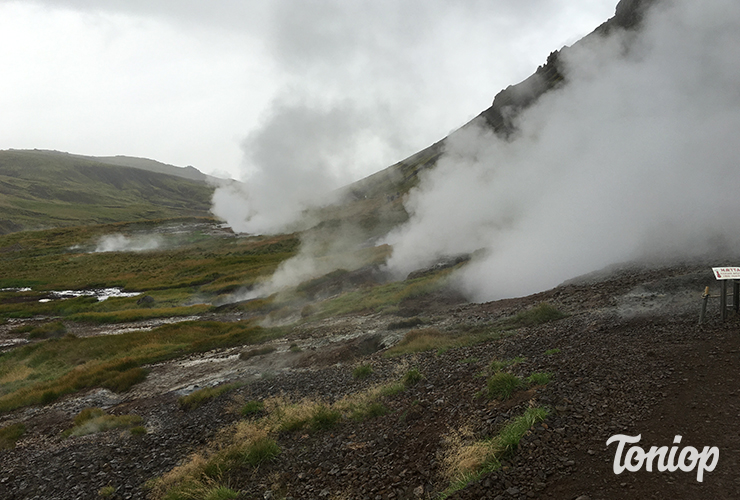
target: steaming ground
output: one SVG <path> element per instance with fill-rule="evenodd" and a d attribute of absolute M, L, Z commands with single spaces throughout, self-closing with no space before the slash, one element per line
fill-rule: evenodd
<path fill-rule="evenodd" d="M 103 235 L 98 241 L 97 245 L 94 252 L 136 252 L 156 250 L 162 246 L 163 242 L 162 237 L 156 234 L 150 235 L 142 235 L 126 236 L 122 234 Z"/>
<path fill-rule="evenodd" d="M 551 287 L 566 279 L 617 262 L 642 258 L 685 258 L 738 246 L 740 220 L 732 215 L 740 210 L 737 132 L 740 128 L 740 5 L 728 1 L 694 2 L 682 0 L 660 4 L 661 14 L 653 11 L 640 35 L 619 32 L 607 39 L 590 37 L 563 53 L 569 85 L 544 95 L 537 104 L 518 117 L 516 138 L 506 142 L 481 127 L 468 127 L 450 136 L 447 153 L 412 192 L 406 207 L 412 218 L 387 239 L 395 246 L 389 268 L 400 275 L 447 255 L 479 250 L 479 256 L 457 276 L 459 285 L 472 299 L 484 300 L 523 295 Z"/>

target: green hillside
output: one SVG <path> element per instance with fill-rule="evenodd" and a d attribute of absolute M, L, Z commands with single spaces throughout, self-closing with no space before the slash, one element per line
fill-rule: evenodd
<path fill-rule="evenodd" d="M 190 216 L 209 216 L 210 201 L 214 189 L 206 183 L 130 167 L 111 165 L 88 159 L 62 153 L 39 151 L 10 151 L 0 151 L 0 234 L 51 227 L 131 221 Z"/>

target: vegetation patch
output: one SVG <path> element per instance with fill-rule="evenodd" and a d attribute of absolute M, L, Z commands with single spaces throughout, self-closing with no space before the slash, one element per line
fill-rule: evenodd
<path fill-rule="evenodd" d="M 35 404 L 48 404 L 63 395 L 94 387 L 105 387 L 121 393 L 145 379 L 147 373 L 144 365 L 163 361 L 191 353 L 207 351 L 213 349 L 263 342 L 268 339 L 283 335 L 282 330 L 257 327 L 245 322 L 229 323 L 192 321 L 161 326 L 151 331 L 138 331 L 115 335 L 80 338 L 66 337 L 59 339 L 52 339 L 18 348 L 0 355 L 0 381 L 7 381 L 0 384 L 0 412 L 6 412 L 19 407 Z"/>
<path fill-rule="evenodd" d="M 530 375 L 526 380 L 527 383 L 531 385 L 547 385 L 552 378 L 552 373 L 544 372 L 535 372 Z"/>
<path fill-rule="evenodd" d="M 81 436 L 106 431 L 112 429 L 125 428 L 129 429 L 138 426 L 142 423 L 142 418 L 137 415 L 123 415 L 119 416 L 106 414 L 101 408 L 86 408 L 77 415 L 74 420 L 74 426 L 63 433 L 63 437 Z"/>
<path fill-rule="evenodd" d="M 236 497 L 224 482 L 230 471 L 259 466 L 263 462 L 273 459 L 279 455 L 280 449 L 274 438 L 270 437 L 270 431 L 268 427 L 250 422 L 240 422 L 231 428 L 230 432 L 223 434 L 212 449 L 192 455 L 186 463 L 175 468 L 161 477 L 149 483 L 153 498 L 170 500 L 202 498 L 220 499 Z"/>
<path fill-rule="evenodd" d="M 499 399 L 504 400 L 510 398 L 514 392 L 522 388 L 524 384 L 522 380 L 517 376 L 507 372 L 498 372 L 491 376 L 487 382 L 487 394 L 490 399 Z"/>
<path fill-rule="evenodd" d="M 367 364 L 362 364 L 364 365 L 360 365 L 353 369 L 352 375 L 354 379 L 363 379 L 367 378 L 372 374 L 373 370 L 371 365 Z"/>
<path fill-rule="evenodd" d="M 405 387 L 409 387 L 417 383 L 422 380 L 423 376 L 421 372 L 417 368 L 413 368 L 405 373 L 401 381 Z"/>
<path fill-rule="evenodd" d="M 523 362 L 524 358 L 520 356 L 511 359 L 503 360 L 492 360 L 488 367 L 488 371 L 492 373 L 496 373 L 515 365 Z"/>
<path fill-rule="evenodd" d="M 284 397 L 274 397 L 261 401 L 250 401 L 241 409 L 242 415 L 264 414 L 260 418 L 241 421 L 222 431 L 209 448 L 191 456 L 187 462 L 177 467 L 149 484 L 154 499 L 206 498 L 217 488 L 225 487 L 232 473 L 259 466 L 263 462 L 274 459 L 279 455 L 280 449 L 277 440 L 282 434 L 300 431 L 320 432 L 332 428 L 344 418 L 359 421 L 386 415 L 389 411 L 380 399 L 389 394 L 388 388 L 394 386 L 404 390 L 405 386 L 402 380 L 393 383 L 378 385 L 357 393 L 351 394 L 332 404 L 309 399 L 293 402 Z M 413 380 L 416 375 L 408 377 Z"/>
<path fill-rule="evenodd" d="M 102 487 L 98 492 L 98 496 L 102 498 L 111 498 L 115 493 L 115 487 L 108 485 L 109 486 Z"/>
<path fill-rule="evenodd" d="M 443 499 L 448 497 L 484 475 L 500 468 L 502 461 L 509 457 L 516 449 L 522 437 L 537 423 L 545 419 L 548 414 L 547 409 L 540 407 L 527 408 L 524 414 L 514 419 L 504 426 L 497 435 L 491 438 L 479 440 L 474 439 L 466 428 L 453 434 L 447 438 L 447 450 L 443 462 L 445 473 L 450 481 L 450 486 L 438 497 Z"/>
<path fill-rule="evenodd" d="M 544 352 L 544 354 L 549 356 L 552 355 L 560 353 L 562 351 L 558 348 L 552 348 L 554 349 L 549 349 Z"/>
<path fill-rule="evenodd" d="M 240 412 L 242 416 L 249 416 L 260 413 L 264 410 L 264 402 L 256 400 L 249 401 L 241 407 Z"/>
<path fill-rule="evenodd" d="M 185 396 L 180 397 L 178 400 L 180 407 L 185 410 L 191 410 L 199 407 L 208 401 L 215 398 L 228 391 L 232 390 L 241 386 L 241 384 L 234 383 L 230 384 L 224 384 L 219 386 L 209 387 L 197 390 Z"/>
<path fill-rule="evenodd" d="M 435 273 L 414 279 L 390 283 L 348 292 L 320 304 L 320 311 L 316 315 L 321 318 L 360 312 L 383 312 L 392 313 L 397 311 L 399 305 L 403 300 L 427 295 L 444 287 L 451 269 L 446 269 Z"/>
<path fill-rule="evenodd" d="M 431 350 L 445 350 L 454 346 L 459 345 L 459 340 L 450 334 L 446 334 L 436 328 L 412 329 L 397 344 L 386 350 L 385 356 L 394 356 Z"/>
<path fill-rule="evenodd" d="M 12 333 L 17 334 L 22 334 L 27 333 L 29 339 L 42 339 L 63 336 L 67 331 L 66 327 L 61 321 L 57 321 L 53 322 L 49 322 L 38 326 L 30 325 L 26 325 L 13 329 Z"/>
<path fill-rule="evenodd" d="M 514 316 L 503 321 L 503 326 L 510 328 L 516 328 L 526 326 L 533 326 L 561 319 L 567 316 L 549 303 L 543 302 L 525 311 L 520 312 Z"/>
<path fill-rule="evenodd" d="M 11 449 L 15 447 L 15 443 L 20 439 L 25 432 L 26 429 L 24 424 L 20 423 L 16 423 L 0 428 L 0 450 L 7 449 Z"/>

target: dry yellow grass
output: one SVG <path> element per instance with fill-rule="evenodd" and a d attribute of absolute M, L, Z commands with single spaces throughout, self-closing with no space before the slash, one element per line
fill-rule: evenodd
<path fill-rule="evenodd" d="M 3 374 L 0 378 L 0 384 L 4 384 L 22 380 L 24 380 L 35 370 L 23 364 L 15 364 L 10 367 L 8 371 Z"/>

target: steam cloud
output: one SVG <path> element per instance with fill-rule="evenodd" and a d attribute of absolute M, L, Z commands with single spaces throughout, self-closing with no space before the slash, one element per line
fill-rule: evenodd
<path fill-rule="evenodd" d="M 388 141 L 379 138 L 374 131 L 380 129 L 380 122 L 385 118 L 378 111 L 364 112 L 351 102 L 336 103 L 325 106 L 283 103 L 276 104 L 264 126 L 248 136 L 243 145 L 247 164 L 252 165 L 253 171 L 247 183 L 228 183 L 216 189 L 213 198 L 212 212 L 226 221 L 235 231 L 264 234 L 283 232 L 300 217 L 302 211 L 311 206 L 325 204 L 332 201 L 331 192 L 352 180 L 348 165 L 378 160 L 378 153 Z"/>
<path fill-rule="evenodd" d="M 145 235 L 129 237 L 121 234 L 104 235 L 99 239 L 94 252 L 133 252 L 150 251 L 159 248 L 162 244 L 162 239 L 157 235 Z"/>
<path fill-rule="evenodd" d="M 285 80 L 259 126 L 243 143 L 244 159 L 242 178 L 246 184 L 232 183 L 218 187 L 213 200 L 213 212 L 238 232 L 271 233 L 296 230 L 293 224 L 306 206 L 332 201 L 328 195 L 334 189 L 376 171 L 431 144 L 485 105 L 487 98 L 475 91 L 459 93 L 462 88 L 487 88 L 500 77 L 496 68 L 504 64 L 517 74 L 525 75 L 542 55 L 533 55 L 541 40 L 527 35 L 537 25 L 543 32 L 558 33 L 566 26 L 578 25 L 604 2 L 585 2 L 576 10 L 565 0 L 529 0 L 513 3 L 508 0 L 492 0 L 484 2 L 410 1 L 350 2 L 333 0 L 304 4 L 283 0 L 275 0 L 260 10 L 264 18 L 257 29 L 265 32 L 263 49 Z M 497 65 L 481 64 L 481 48 L 496 57 Z M 201 19 L 218 14 L 212 9 L 198 14 Z M 449 124 L 449 116 L 462 116 L 459 122 Z M 471 50 L 464 53 L 456 48 L 465 43 Z M 251 18 L 252 6 L 244 17 Z"/>
<path fill-rule="evenodd" d="M 566 279 L 618 262 L 639 258 L 687 257 L 739 247 L 740 239 L 740 169 L 737 164 L 740 157 L 740 4 L 733 0 L 657 2 L 640 33 L 617 33 L 607 38 L 592 37 L 563 52 L 569 84 L 543 95 L 536 105 L 519 116 L 517 138 L 504 142 L 486 129 L 472 126 L 450 136 L 445 155 L 411 194 L 407 206 L 411 219 L 387 238 L 395 247 L 388 267 L 400 276 L 444 256 L 478 251 L 473 261 L 458 275 L 459 285 L 474 300 L 487 300 L 527 294 L 554 286 Z"/>

